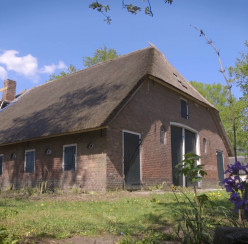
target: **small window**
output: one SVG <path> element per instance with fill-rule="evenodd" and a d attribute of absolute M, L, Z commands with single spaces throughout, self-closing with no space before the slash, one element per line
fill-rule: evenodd
<path fill-rule="evenodd" d="M 65 145 L 63 149 L 63 165 L 64 171 L 75 170 L 76 168 L 76 145 Z"/>
<path fill-rule="evenodd" d="M 187 119 L 189 118 L 188 113 L 188 105 L 187 101 L 186 101 L 182 99 L 180 100 L 181 102 L 181 117 Z"/>
<path fill-rule="evenodd" d="M 35 169 L 35 150 L 26 150 L 25 153 L 25 160 L 24 171 L 28 173 L 33 173 Z"/>
<path fill-rule="evenodd" d="M 165 130 L 164 126 L 161 126 L 160 131 L 160 144 L 165 144 Z"/>
<path fill-rule="evenodd" d="M 206 145 L 207 147 L 206 142 L 206 138 L 203 138 L 203 152 L 206 153 L 207 153 L 207 150 Z"/>
<path fill-rule="evenodd" d="M 2 175 L 3 171 L 3 155 L 0 155 L 0 175 Z"/>

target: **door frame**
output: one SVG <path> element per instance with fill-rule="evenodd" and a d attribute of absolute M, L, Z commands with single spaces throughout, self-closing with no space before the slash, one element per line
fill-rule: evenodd
<path fill-rule="evenodd" d="M 125 173 L 124 166 L 125 168 L 124 163 L 124 133 L 128 133 L 136 135 L 140 136 L 139 137 L 139 143 L 141 140 L 141 134 L 136 132 L 131 131 L 123 129 L 122 132 L 122 173 L 124 189 L 125 189 Z M 140 184 L 142 184 L 142 167 L 141 150 L 141 144 L 140 142 L 139 149 L 139 156 L 140 166 L 139 164 L 140 168 Z"/>
<path fill-rule="evenodd" d="M 173 126 L 174 126 L 182 128 L 182 136 L 183 140 L 182 145 L 182 160 L 184 160 L 185 150 L 185 129 L 189 130 L 189 131 L 194 133 L 195 134 L 196 144 L 196 154 L 200 156 L 200 147 L 199 132 L 196 130 L 186 125 L 180 123 L 174 122 L 170 122 L 170 129 L 172 125 Z M 183 187 L 186 187 L 186 178 L 183 174 Z M 201 159 L 197 160 L 197 165 L 200 165 L 201 163 Z M 199 187 L 201 187 L 202 182 L 198 182 L 197 185 Z M 171 132 L 170 135 L 171 137 Z"/>
<path fill-rule="evenodd" d="M 217 164 L 217 168 L 218 180 L 220 183 L 219 179 L 219 175 L 218 172 L 219 174 L 218 169 L 218 161 L 217 154 L 218 152 L 222 154 L 222 158 L 223 166 L 222 164 L 223 168 L 223 179 L 225 179 L 225 173 L 224 175 L 225 169 L 224 164 L 225 166 L 224 159 L 224 152 L 220 150 L 216 150 L 216 156 Z"/>
<path fill-rule="evenodd" d="M 3 170 L 4 158 L 4 154 L 0 154 L 0 156 L 2 159 L 2 174 L 0 174 L 1 177 L 3 174 Z"/>

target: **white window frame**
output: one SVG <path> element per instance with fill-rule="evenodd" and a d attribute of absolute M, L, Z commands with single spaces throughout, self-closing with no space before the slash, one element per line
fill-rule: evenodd
<path fill-rule="evenodd" d="M 139 133 L 127 130 L 122 130 L 122 165 L 123 179 L 124 185 L 125 183 L 124 177 L 125 179 L 124 170 L 124 134 L 125 132 L 128 133 L 136 135 L 140 136 L 139 137 L 139 143 L 141 140 L 141 134 Z M 142 154 L 141 152 L 142 148 L 140 143 L 139 147 L 139 151 L 140 165 L 140 182 L 142 186 Z"/>
<path fill-rule="evenodd" d="M 36 154 L 35 149 L 28 149 L 30 150 L 25 150 L 25 155 L 24 168 L 24 172 L 27 173 L 34 173 L 35 172 L 36 158 Z M 27 152 L 31 152 L 32 150 L 34 153 L 34 168 L 33 172 L 26 172 L 26 154 Z"/>
<path fill-rule="evenodd" d="M 180 117 L 185 119 L 189 120 L 189 108 L 188 101 L 185 99 L 181 97 L 180 98 Z M 182 117 L 182 113 L 181 100 L 185 101 L 187 106 L 186 105 L 187 113 L 187 118 Z"/>
<path fill-rule="evenodd" d="M 196 139 L 196 154 L 200 156 L 201 156 L 200 149 L 199 132 L 196 130 L 186 125 L 180 123 L 174 122 L 170 122 L 171 127 L 172 126 L 176 126 L 182 128 L 182 135 L 183 139 L 182 148 L 182 160 L 184 160 L 185 150 L 185 129 L 186 129 L 194 133 L 195 133 Z M 184 175 L 183 176 L 183 187 L 187 186 L 186 185 L 186 179 Z M 196 161 L 197 165 L 200 165 L 201 163 L 201 159 L 200 159 Z M 201 187 L 202 183 L 203 182 L 198 182 L 198 187 Z"/>
<path fill-rule="evenodd" d="M 65 171 L 64 168 L 64 163 L 65 149 L 66 147 L 70 147 L 75 146 L 76 150 L 75 151 L 75 172 L 77 169 L 77 144 L 65 144 L 67 145 L 63 145 L 63 155 L 62 166 L 63 172 L 67 172 L 68 171 L 73 171 L 71 170 L 67 170 Z"/>
<path fill-rule="evenodd" d="M 4 154 L 0 154 L 0 157 L 2 157 L 2 174 L 0 174 L 1 177 L 3 174 L 3 168 L 4 158 Z"/>

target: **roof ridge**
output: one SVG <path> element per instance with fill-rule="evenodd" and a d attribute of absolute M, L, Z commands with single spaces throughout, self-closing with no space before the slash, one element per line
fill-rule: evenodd
<path fill-rule="evenodd" d="M 106 64 L 117 60 L 121 58 L 124 58 L 143 51 L 147 49 L 158 49 L 155 47 L 150 46 L 148 47 L 134 51 L 133 52 L 118 56 L 112 59 L 97 63 L 98 64 L 93 65 L 90 67 L 85 68 L 66 75 L 50 81 L 48 81 L 38 86 L 35 87 L 37 87 L 48 84 L 55 81 L 62 79 L 66 77 L 69 77 L 74 75 L 80 73 L 86 72 L 92 69 Z"/>

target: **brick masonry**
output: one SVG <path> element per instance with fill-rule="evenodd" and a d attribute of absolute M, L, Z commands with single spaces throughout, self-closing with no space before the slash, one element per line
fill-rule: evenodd
<path fill-rule="evenodd" d="M 108 189 L 124 188 L 122 131 L 125 130 L 140 133 L 142 141 L 141 148 L 141 178 L 143 187 L 163 182 L 172 183 L 171 136 L 170 138 L 171 122 L 180 124 L 191 128 L 198 132 L 199 149 L 201 157 L 201 163 L 205 165 L 205 169 L 208 174 L 205 178 L 202 185 L 204 187 L 217 186 L 218 180 L 216 150 L 222 151 L 224 156 L 224 164 L 228 164 L 228 157 L 227 152 L 212 116 L 207 108 L 190 100 L 185 97 L 154 81 L 146 79 L 126 104 L 109 124 L 107 129 L 97 131 L 37 140 L 0 147 L 0 155 L 4 154 L 3 173 L 0 177 L 0 181 L 1 185 L 6 187 L 13 183 L 16 187 L 31 186 L 35 186 L 40 180 L 53 182 L 54 186 L 64 187 L 76 185 L 86 190 L 104 191 Z M 63 145 L 68 145 L 71 144 L 77 144 L 77 169 L 74 171 L 63 171 Z M 34 173 L 24 173 L 24 164 L 25 150 L 35 149 L 36 159 Z M 180 107 L 180 98 L 187 99 L 189 110 L 189 119 L 181 118 Z M 165 129 L 165 144 L 160 144 L 160 129 L 162 125 Z M 206 154 L 203 150 L 203 138 L 206 138 Z M 51 149 L 52 153 L 50 156 L 45 154 L 46 149 Z M 16 153 L 16 159 L 11 159 L 11 153 Z M 88 144 L 94 144 L 93 149 L 89 149 Z"/>
<path fill-rule="evenodd" d="M 85 190 L 106 191 L 106 161 L 105 138 L 100 131 L 96 131 L 73 135 L 63 136 L 27 142 L 0 147 L 0 154 L 4 154 L 3 173 L 0 177 L 0 181 L 1 185 L 7 187 L 13 183 L 15 187 L 34 186 L 41 181 L 48 181 L 56 187 L 66 187 L 76 185 Z M 68 171 L 63 171 L 63 145 L 77 144 L 77 151 L 76 170 Z M 31 149 L 35 149 L 35 169 L 34 173 L 24 173 L 24 166 L 25 150 L 29 150 Z M 48 149 L 52 150 L 52 154 L 48 155 L 44 152 Z M 11 154 L 16 153 L 16 159 L 11 159 Z M 89 149 L 89 144 L 93 144 L 95 148 Z"/>
<path fill-rule="evenodd" d="M 198 131 L 198 136 L 200 155 L 202 156 L 201 163 L 205 165 L 205 169 L 208 173 L 203 182 L 202 187 L 209 187 L 218 185 L 218 179 L 216 150 L 222 151 L 224 158 L 224 164 L 228 164 L 228 157 L 226 149 L 216 127 L 213 119 L 208 109 L 159 84 L 151 80 L 146 80 L 143 84 L 122 110 L 110 124 L 107 133 L 107 187 L 111 189 L 116 188 L 122 188 L 124 179 L 123 170 L 122 130 L 126 130 L 141 134 L 142 143 L 141 148 L 141 177 L 143 186 L 166 182 L 172 184 L 172 171 L 170 125 L 171 122 L 178 123 Z M 180 107 L 180 98 L 187 99 L 189 110 L 189 119 L 181 118 Z M 160 144 L 160 129 L 162 125 L 165 129 L 165 144 Z M 206 138 L 206 153 L 203 152 L 203 138 Z"/>

